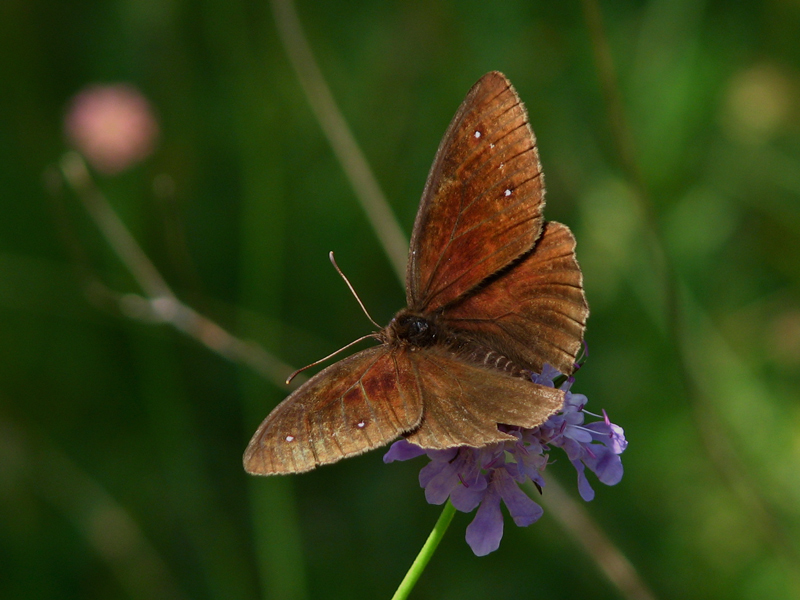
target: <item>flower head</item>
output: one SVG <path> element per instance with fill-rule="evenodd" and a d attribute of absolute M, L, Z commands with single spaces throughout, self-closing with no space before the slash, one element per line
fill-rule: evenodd
<path fill-rule="evenodd" d="M 407 460 L 426 454 L 431 461 L 421 469 L 419 480 L 429 504 L 442 504 L 449 499 L 457 510 L 468 513 L 478 507 L 476 515 L 466 531 L 466 540 L 476 555 L 483 556 L 497 549 L 503 534 L 503 518 L 500 505 L 504 503 L 516 525 L 527 526 L 538 520 L 543 513 L 542 508 L 520 489 L 519 484 L 529 480 L 541 491 L 546 484 L 542 474 L 548 463 L 551 447 L 558 447 L 565 451 L 578 474 L 578 487 L 581 497 L 588 502 L 594 498 L 594 492 L 584 471 L 587 467 L 605 485 L 614 485 L 622 479 L 623 471 L 620 455 L 628 445 L 622 428 L 610 422 L 604 410 L 602 417 L 585 411 L 587 396 L 571 393 L 572 377 L 559 386 L 565 393 L 563 408 L 543 424 L 533 429 L 501 426 L 502 430 L 516 437 L 516 441 L 503 442 L 479 448 L 461 447 L 444 450 L 425 450 L 405 440 L 395 442 L 384 457 L 384 462 Z M 564 376 L 549 365 L 545 365 L 541 373 L 531 376 L 534 383 L 554 387 L 554 380 Z M 586 414 L 603 420 L 585 423 Z"/>
<path fill-rule="evenodd" d="M 128 84 L 96 85 L 87 87 L 73 98 L 65 119 L 65 132 L 71 144 L 100 172 L 111 175 L 119 173 L 147 157 L 153 151 L 158 133 L 158 126 L 147 99 L 135 88 Z"/>

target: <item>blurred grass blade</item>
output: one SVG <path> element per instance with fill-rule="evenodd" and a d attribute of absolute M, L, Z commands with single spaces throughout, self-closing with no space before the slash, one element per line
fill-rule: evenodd
<path fill-rule="evenodd" d="M 702 419 L 707 438 L 706 445 L 716 464 L 722 465 L 721 474 L 742 505 L 746 514 L 746 521 L 756 524 L 762 542 L 770 546 L 781 556 L 796 589 L 800 592 L 800 550 L 797 540 L 783 522 L 787 517 L 770 498 L 769 494 L 787 494 L 785 490 L 775 489 L 769 480 L 768 469 L 762 467 L 758 476 L 740 455 L 741 451 L 732 445 L 729 422 L 735 421 L 741 437 L 751 437 L 762 440 L 773 434 L 777 441 L 780 432 L 770 414 L 772 407 L 769 392 L 761 386 L 746 364 L 731 349 L 685 285 L 681 296 L 692 334 L 682 337 L 682 346 L 693 382 L 696 387 L 696 419 Z M 721 409 L 711 398 L 724 398 L 727 423 L 721 419 Z M 796 505 L 797 498 L 786 501 L 788 505 Z M 754 423 L 754 415 L 758 415 L 760 427 Z M 769 458 L 756 459 L 759 463 Z"/>
<path fill-rule="evenodd" d="M 161 599 L 180 600 L 187 597 L 181 589 L 169 567 L 156 549 L 145 536 L 139 524 L 127 510 L 121 505 L 97 482 L 47 439 L 26 432 L 5 418 L 0 416 L 0 467 L 6 484 L 19 476 L 29 487 L 71 521 L 87 543 L 107 565 L 129 597 L 142 600 Z"/>
<path fill-rule="evenodd" d="M 640 576 L 631 562 L 613 543 L 603 529 L 599 527 L 582 504 L 574 500 L 555 479 L 548 476 L 547 491 L 539 499 L 567 532 L 580 544 L 602 572 L 626 600 L 655 600 L 655 596 Z M 531 494 L 534 486 L 528 485 Z"/>
<path fill-rule="evenodd" d="M 404 283 L 408 248 L 408 242 L 363 154 L 339 109 L 319 68 L 301 26 L 293 2 L 289 0 L 272 0 L 272 5 L 280 37 L 315 116 L 329 141 L 353 188 L 400 281 Z"/>
<path fill-rule="evenodd" d="M 664 294 L 668 332 L 668 342 L 677 356 L 683 392 L 691 408 L 697 431 L 704 443 L 707 455 L 714 467 L 731 490 L 740 498 L 757 527 L 761 538 L 785 559 L 796 582 L 800 571 L 800 556 L 795 545 L 787 538 L 776 511 L 753 473 L 745 467 L 738 448 L 720 414 L 720 408 L 705 398 L 718 394 L 720 390 L 708 390 L 705 394 L 701 388 L 705 376 L 699 366 L 703 361 L 698 353 L 690 355 L 693 338 L 703 335 L 697 331 L 695 322 L 701 313 L 698 306 L 680 300 L 679 281 L 665 242 L 660 222 L 636 157 L 632 131 L 625 111 L 598 0 L 583 0 L 584 14 L 589 28 L 598 76 L 603 90 L 612 134 L 623 167 L 636 191 L 635 196 L 645 216 L 643 224 L 652 254 L 652 260 Z M 682 295 L 690 299 L 688 291 Z"/>

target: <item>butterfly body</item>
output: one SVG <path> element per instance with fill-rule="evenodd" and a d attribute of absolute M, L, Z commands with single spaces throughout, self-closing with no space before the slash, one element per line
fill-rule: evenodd
<path fill-rule="evenodd" d="M 569 375 L 582 342 L 588 310 L 574 250 L 575 241 L 567 226 L 543 220 L 544 188 L 536 141 L 517 93 L 503 75 L 494 71 L 482 77 L 468 93 L 441 142 L 424 189 L 411 240 L 406 286 L 407 305 L 375 336 L 381 343 L 337 362 L 311 378 L 274 409 L 257 430 L 243 456 L 246 471 L 263 475 L 301 472 L 385 445 L 400 436 L 425 449 L 478 446 L 517 439 L 497 426 L 537 427 L 563 406 L 563 392 L 531 382 L 531 374 L 540 372 L 545 362 Z"/>
<path fill-rule="evenodd" d="M 498 350 L 485 345 L 440 323 L 438 313 L 428 316 L 414 313 L 408 309 L 401 309 L 379 335 L 382 342 L 392 346 L 406 346 L 412 352 L 436 345 L 467 362 L 516 377 L 530 378 L 532 371 L 516 364 Z"/>

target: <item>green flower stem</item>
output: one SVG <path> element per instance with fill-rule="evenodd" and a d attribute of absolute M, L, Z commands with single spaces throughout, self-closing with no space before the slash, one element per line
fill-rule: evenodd
<path fill-rule="evenodd" d="M 455 509 L 449 500 L 448 500 L 440 516 L 428 538 L 400 584 L 394 595 L 392 596 L 392 600 L 403 600 L 407 598 L 430 560 L 448 528 L 455 514 Z"/>

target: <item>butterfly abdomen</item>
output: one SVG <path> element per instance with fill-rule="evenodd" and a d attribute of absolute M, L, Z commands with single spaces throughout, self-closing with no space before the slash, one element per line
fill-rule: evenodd
<path fill-rule="evenodd" d="M 484 345 L 477 341 L 465 338 L 459 335 L 451 335 L 447 344 L 454 353 L 464 360 L 496 371 L 500 371 L 514 377 L 530 378 L 532 372 L 517 365 L 514 361 L 503 354 Z"/>

